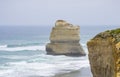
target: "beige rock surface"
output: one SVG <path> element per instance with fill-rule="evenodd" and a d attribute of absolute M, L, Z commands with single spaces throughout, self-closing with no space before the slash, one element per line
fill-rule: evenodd
<path fill-rule="evenodd" d="M 115 29 L 117 30 L 111 30 L 103 32 L 97 35 L 87 43 L 89 53 L 89 57 L 91 68 L 92 74 L 93 72 L 93 77 L 120 77 L 120 29 Z"/>
<path fill-rule="evenodd" d="M 52 28 L 52 31 L 50 35 L 50 43 L 47 44 L 46 47 L 47 54 L 60 55 L 69 55 L 73 56 L 71 55 L 76 55 L 80 56 L 81 55 L 85 55 L 85 53 L 83 49 L 79 43 L 80 39 L 79 33 L 80 31 L 80 27 L 78 26 L 74 26 L 71 24 L 63 20 L 58 20 L 57 22 L 56 20 L 55 27 Z"/>

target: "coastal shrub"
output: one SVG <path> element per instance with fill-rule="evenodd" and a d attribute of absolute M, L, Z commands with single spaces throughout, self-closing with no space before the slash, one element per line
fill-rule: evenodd
<path fill-rule="evenodd" d="M 105 39 L 107 37 L 111 37 L 115 38 L 115 42 L 118 43 L 116 42 L 120 42 L 120 28 L 112 30 L 108 30 L 104 32 L 102 32 L 95 36 L 93 39 L 96 38 L 100 38 Z"/>

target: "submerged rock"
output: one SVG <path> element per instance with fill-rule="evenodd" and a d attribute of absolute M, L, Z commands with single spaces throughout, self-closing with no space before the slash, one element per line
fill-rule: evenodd
<path fill-rule="evenodd" d="M 58 55 L 62 55 L 77 56 L 81 56 L 85 55 L 85 53 L 83 49 L 79 43 L 80 39 L 79 34 L 79 30 L 80 30 L 79 26 L 74 26 L 71 24 L 63 20 L 57 20 L 55 24 L 55 27 L 52 28 L 52 31 L 50 37 L 50 43 L 47 44 L 46 47 L 47 54 Z"/>
<path fill-rule="evenodd" d="M 93 72 L 93 77 L 120 77 L 120 28 L 118 29 L 105 31 L 105 32 L 100 33 L 97 35 L 87 43 L 89 53 L 89 57 L 91 68 L 92 74 Z"/>

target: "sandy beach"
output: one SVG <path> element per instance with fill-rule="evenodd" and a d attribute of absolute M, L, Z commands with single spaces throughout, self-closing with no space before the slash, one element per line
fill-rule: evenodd
<path fill-rule="evenodd" d="M 83 68 L 79 70 L 68 73 L 55 75 L 54 77 L 93 77 L 91 72 L 90 67 L 85 67 L 87 68 Z"/>

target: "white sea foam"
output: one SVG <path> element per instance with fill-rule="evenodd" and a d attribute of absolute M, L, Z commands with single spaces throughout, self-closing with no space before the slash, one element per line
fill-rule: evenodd
<path fill-rule="evenodd" d="M 1 47 L 0 45 L 0 50 L 5 51 L 16 51 L 29 50 L 45 50 L 45 46 L 37 46 L 39 45 L 35 46 L 30 46 L 18 47 L 7 47 L 7 45 L 2 45 Z"/>
<path fill-rule="evenodd" d="M 74 57 L 58 56 L 47 56 L 46 54 L 46 59 L 50 60 L 47 62 L 39 62 L 39 61 L 41 58 L 42 57 L 38 58 L 35 59 L 39 59 L 32 62 L 23 61 L 19 62 L 10 62 L 6 64 L 8 65 L 7 68 L 9 69 L 1 70 L 0 71 L 0 77 L 50 77 L 56 75 L 54 74 L 62 73 L 66 73 L 76 70 L 78 70 L 85 67 L 89 67 L 89 63 L 88 59 L 87 59 L 84 57 L 80 57 L 74 58 Z M 43 55 L 42 55 L 43 57 L 45 56 Z M 34 60 L 33 58 L 32 60 Z"/>
<path fill-rule="evenodd" d="M 86 44 L 82 43 L 80 44 L 84 47 L 86 47 Z"/>
<path fill-rule="evenodd" d="M 0 48 L 7 48 L 7 45 L 0 45 Z"/>
<path fill-rule="evenodd" d="M 27 56 L 23 56 L 11 55 L 5 56 L 7 55 L 3 55 L 1 56 L 0 57 L 0 58 L 4 58 L 13 59 L 19 59 L 17 60 L 22 59 L 28 59 L 32 57 Z"/>
<path fill-rule="evenodd" d="M 62 55 L 58 56 L 47 55 L 43 53 L 39 54 L 27 55 L 25 55 L 18 56 L 18 55 L 1 55 L 0 58 L 4 58 L 13 59 L 13 61 L 7 62 L 3 65 L 0 65 L 0 68 L 3 68 L 1 69 L 0 70 L 0 77 L 51 77 L 55 75 L 56 74 L 63 73 L 67 73 L 72 71 L 81 70 L 79 69 L 89 67 L 89 62 L 87 57 L 70 57 Z M 0 51 L 14 51 L 31 50 L 41 50 L 45 51 L 45 45 L 41 46 L 35 45 L 37 46 L 29 46 L 13 47 L 7 47 L 7 45 L 5 45 L 0 47 Z M 86 47 L 84 47 L 84 48 L 86 52 Z M 24 53 L 23 51 L 22 53 Z M 14 60 L 15 58 L 15 62 Z"/>

